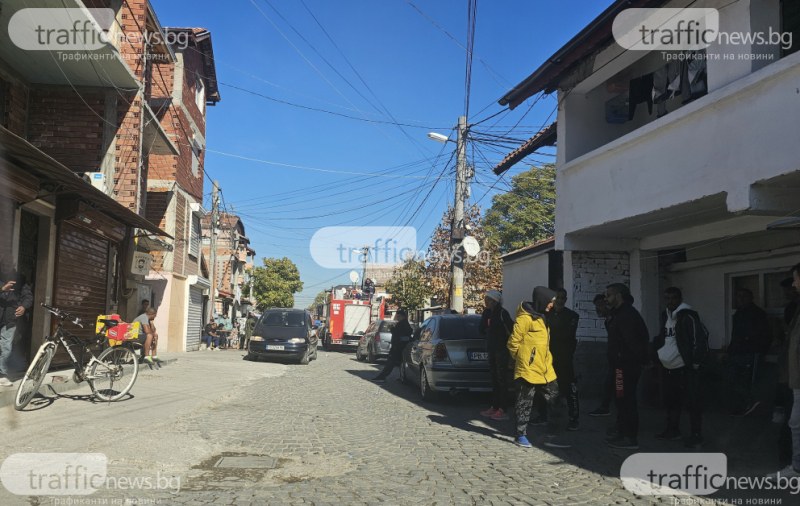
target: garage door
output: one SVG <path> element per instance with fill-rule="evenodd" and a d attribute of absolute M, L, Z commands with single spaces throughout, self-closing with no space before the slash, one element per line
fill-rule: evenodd
<path fill-rule="evenodd" d="M 195 351 L 199 349 L 202 329 L 202 316 L 203 302 L 202 289 L 190 287 L 190 297 L 188 311 L 187 336 L 186 343 L 186 351 Z"/>

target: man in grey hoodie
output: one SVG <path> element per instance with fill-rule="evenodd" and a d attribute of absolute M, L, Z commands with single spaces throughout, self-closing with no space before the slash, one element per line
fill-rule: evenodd
<path fill-rule="evenodd" d="M 691 435 L 685 442 L 686 446 L 692 448 L 702 444 L 702 408 L 701 387 L 697 371 L 708 356 L 708 336 L 697 312 L 683 302 L 681 290 L 675 287 L 669 287 L 664 292 L 666 307 L 661 319 L 661 333 L 654 341 L 654 347 L 664 370 L 663 374 L 665 402 L 667 413 L 667 428 L 655 436 L 658 440 L 681 440 L 680 419 L 682 406 L 686 405 L 689 411 Z"/>

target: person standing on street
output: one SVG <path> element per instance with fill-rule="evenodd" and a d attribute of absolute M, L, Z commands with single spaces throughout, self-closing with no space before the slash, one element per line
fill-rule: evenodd
<path fill-rule="evenodd" d="M 486 337 L 486 341 L 492 385 L 492 404 L 487 410 L 481 411 L 480 415 L 497 420 L 505 420 L 509 417 L 506 412 L 508 408 L 509 370 L 509 353 L 507 347 L 507 341 L 515 323 L 509 313 L 502 306 L 502 294 L 496 290 L 489 290 L 484 297 L 485 309 L 482 314 L 479 330 Z"/>
<path fill-rule="evenodd" d="M 765 311 L 754 303 L 754 296 L 751 290 L 744 288 L 740 288 L 735 292 L 736 311 L 733 316 L 731 341 L 727 350 L 729 365 L 730 382 L 732 389 L 732 415 L 739 417 L 748 415 L 756 409 L 761 402 L 753 398 L 753 390 L 758 374 L 758 368 L 762 355 L 768 351 L 771 341 L 770 329 L 767 315 Z"/>
<path fill-rule="evenodd" d="M 682 406 L 686 405 L 689 411 L 691 435 L 685 442 L 686 447 L 693 448 L 703 443 L 701 428 L 703 400 L 698 371 L 708 355 L 708 337 L 696 311 L 683 301 L 681 290 L 676 287 L 668 287 L 664 293 L 666 308 L 661 317 L 661 332 L 654 342 L 654 348 L 664 369 L 664 394 L 667 413 L 667 425 L 664 431 L 656 435 L 657 440 L 681 440 L 680 419 Z"/>
<path fill-rule="evenodd" d="M 21 355 L 21 350 L 15 348 L 16 341 L 20 340 L 26 321 L 25 316 L 31 309 L 33 305 L 33 297 L 31 289 L 17 274 L 13 269 L 8 268 L 4 265 L 0 265 L 0 284 L 3 288 L 0 292 L 0 387 L 10 387 L 14 384 L 7 378 L 25 369 Z"/>
<path fill-rule="evenodd" d="M 607 443 L 611 448 L 635 450 L 639 448 L 638 440 L 639 420 L 637 390 L 642 368 L 647 360 L 649 341 L 648 329 L 641 315 L 632 305 L 634 300 L 627 285 L 615 283 L 608 286 L 606 290 L 606 299 L 610 317 L 608 324 L 608 357 L 614 371 L 616 399 L 618 414 L 617 433 L 607 438 Z"/>
<path fill-rule="evenodd" d="M 796 479 L 800 478 L 800 312 L 795 312 L 791 325 L 789 335 L 788 358 L 788 372 L 789 386 L 792 390 L 793 396 L 793 403 L 788 425 L 791 431 L 792 441 L 792 463 L 771 477 L 774 479 L 781 478 Z M 793 285 L 796 290 L 800 291 L 800 262 L 792 268 Z"/>
<path fill-rule="evenodd" d="M 249 341 L 251 337 L 257 321 L 252 311 L 247 313 L 248 315 L 244 327 L 243 337 L 240 338 L 239 343 L 239 349 L 248 350 Z"/>
<path fill-rule="evenodd" d="M 612 400 L 615 394 L 614 375 L 614 371 L 609 362 L 607 367 L 603 385 L 603 391 L 600 406 L 596 409 L 588 413 L 591 417 L 601 417 L 610 416 L 611 412 L 610 409 Z M 605 299 L 605 294 L 596 294 L 593 300 L 597 316 L 603 319 L 603 323 L 607 334 L 608 328 L 608 322 L 609 318 L 607 305 Z"/>
<path fill-rule="evenodd" d="M 539 286 L 533 290 L 533 302 L 522 302 L 518 308 L 513 331 L 508 341 L 507 347 L 514 362 L 514 380 L 519 387 L 515 410 L 516 421 L 515 428 L 515 445 L 531 449 L 531 444 L 527 437 L 527 428 L 535 398 L 541 398 L 551 407 L 558 395 L 557 375 L 553 366 L 553 357 L 550 351 L 550 336 L 545 320 L 546 313 L 551 307 L 556 293 L 548 288 Z"/>
<path fill-rule="evenodd" d="M 576 335 L 580 316 L 576 312 L 566 307 L 567 293 L 565 289 L 557 289 L 552 309 L 548 313 L 546 318 L 550 332 L 550 347 L 553 357 L 553 363 L 558 381 L 560 397 L 566 399 L 569 419 L 567 430 L 579 430 L 579 403 L 577 383 L 574 365 L 574 356 L 577 346 Z"/>
<path fill-rule="evenodd" d="M 398 309 L 395 314 L 395 319 L 398 323 L 391 329 L 391 348 L 385 365 L 383 369 L 372 381 L 380 383 L 384 382 L 395 367 L 401 365 L 403 353 L 406 345 L 413 334 L 413 330 L 408 321 L 408 314 L 406 309 Z"/>

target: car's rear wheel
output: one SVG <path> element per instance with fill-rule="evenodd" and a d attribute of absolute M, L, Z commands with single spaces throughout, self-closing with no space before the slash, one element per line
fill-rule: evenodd
<path fill-rule="evenodd" d="M 368 346 L 367 353 L 367 361 L 370 363 L 375 363 L 376 361 L 376 357 L 372 346 Z"/>
<path fill-rule="evenodd" d="M 427 374 L 424 367 L 420 367 L 420 393 L 422 398 L 427 401 L 432 401 L 436 399 L 436 392 L 432 390 L 428 381 Z"/>

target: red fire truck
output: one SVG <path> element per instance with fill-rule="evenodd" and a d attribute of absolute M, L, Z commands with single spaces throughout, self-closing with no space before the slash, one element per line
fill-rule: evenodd
<path fill-rule="evenodd" d="M 385 314 L 385 303 L 383 299 L 371 303 L 367 300 L 351 299 L 335 299 L 331 297 L 325 306 L 324 312 L 327 319 L 325 336 L 323 342 L 327 350 L 336 347 L 354 347 L 358 345 L 360 336 L 364 333 L 371 322 L 378 319 L 383 319 Z"/>

